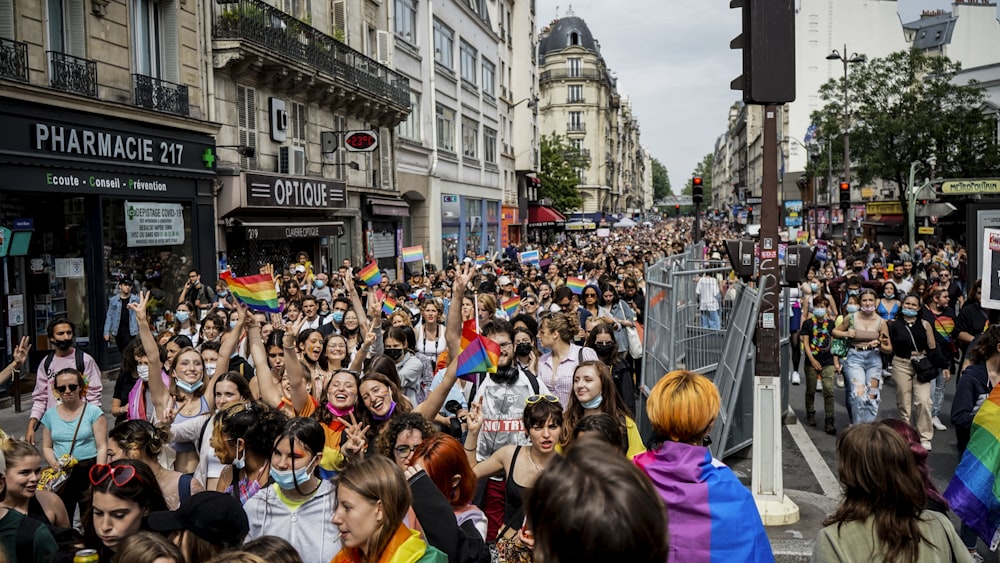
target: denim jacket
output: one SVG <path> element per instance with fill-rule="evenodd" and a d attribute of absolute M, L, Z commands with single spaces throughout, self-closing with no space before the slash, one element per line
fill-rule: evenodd
<path fill-rule="evenodd" d="M 104 326 L 103 334 L 112 337 L 118 333 L 121 314 L 122 301 L 118 292 L 109 299 L 109 305 Z M 132 337 L 138 335 L 138 323 L 134 311 L 129 311 L 129 332 Z M 129 303 L 139 303 L 139 297 L 135 294 L 130 294 Z"/>

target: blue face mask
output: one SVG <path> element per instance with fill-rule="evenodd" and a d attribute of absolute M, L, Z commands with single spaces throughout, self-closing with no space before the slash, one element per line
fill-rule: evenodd
<path fill-rule="evenodd" d="M 232 463 L 233 469 L 240 470 L 245 468 L 245 446 L 242 452 L 243 456 L 239 455 L 241 454 L 239 442 L 237 442 L 236 447 L 237 450 L 236 455 Z"/>
<path fill-rule="evenodd" d="M 596 409 L 602 404 L 603 400 L 603 395 L 599 395 L 590 401 L 582 403 L 581 402 L 581 406 L 585 409 Z"/>
<path fill-rule="evenodd" d="M 813 315 L 817 318 L 821 318 L 825 316 L 827 312 L 825 308 L 819 307 L 814 307 L 813 310 Z"/>
<path fill-rule="evenodd" d="M 190 314 L 185 311 L 178 311 L 175 315 L 176 320 L 182 323 L 187 322 L 190 318 Z"/>
<path fill-rule="evenodd" d="M 846 311 L 849 313 L 855 313 L 860 311 L 860 306 L 852 304 L 848 304 L 846 307 Z"/>
<path fill-rule="evenodd" d="M 918 315 L 918 311 L 909 309 L 902 309 L 901 312 L 904 316 L 911 318 L 915 317 Z"/>
<path fill-rule="evenodd" d="M 344 312 L 339 310 L 335 310 L 332 314 L 332 318 L 334 322 L 339 323 L 343 321 L 344 316 Z"/>
<path fill-rule="evenodd" d="M 177 387 L 183 391 L 189 393 L 193 393 L 204 385 L 204 380 L 199 380 L 193 384 L 189 384 L 181 379 L 177 379 L 176 382 Z"/>
<path fill-rule="evenodd" d="M 859 296 L 860 294 L 860 290 L 849 290 L 848 293 L 849 296 Z"/>
<path fill-rule="evenodd" d="M 812 292 L 816 292 L 818 290 L 819 286 L 817 283 L 812 282 L 809 284 Z"/>
<path fill-rule="evenodd" d="M 272 467 L 269 472 L 271 477 L 278 486 L 283 490 L 296 490 L 296 483 L 301 487 L 304 483 L 308 482 L 312 475 L 310 468 L 310 464 L 296 470 L 294 472 L 290 470 L 284 471 L 276 469 Z"/>
<path fill-rule="evenodd" d="M 231 321 L 229 324 L 229 328 L 231 329 L 235 329 L 237 325 L 237 321 Z"/>
<path fill-rule="evenodd" d="M 316 288 L 321 289 L 325 286 L 325 283 L 321 280 L 317 280 L 314 282 Z"/>
<path fill-rule="evenodd" d="M 222 289 L 224 290 L 219 290 L 217 293 L 217 295 L 221 297 L 225 297 L 228 294 L 228 290 Z"/>

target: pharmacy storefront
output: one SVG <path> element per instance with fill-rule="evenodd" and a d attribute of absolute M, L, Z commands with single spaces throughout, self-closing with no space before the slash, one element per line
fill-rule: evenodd
<path fill-rule="evenodd" d="M 27 334 L 32 340 L 34 360 L 50 349 L 45 327 L 52 318 L 66 316 L 76 324 L 77 343 L 107 369 L 120 359 L 112 337 L 107 343 L 102 336 L 109 298 L 117 292 L 118 280 L 127 278 L 152 292 L 154 321 L 173 308 L 190 269 L 198 269 L 207 283 L 213 283 L 216 267 L 213 222 L 214 139 L 207 135 L 0 98 L 0 209 L 0 234 L 9 233 L 10 243 L 0 257 L 0 271 L 5 281 L 0 302 L 6 309 L 0 320 L 0 336 L 5 342 Z M 10 303 L 19 304 L 12 315 Z"/>

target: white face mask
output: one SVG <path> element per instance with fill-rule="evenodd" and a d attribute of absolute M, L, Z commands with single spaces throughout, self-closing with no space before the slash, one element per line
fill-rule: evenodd
<path fill-rule="evenodd" d="M 206 375 L 210 377 L 213 376 L 216 370 L 216 364 L 214 363 L 205 363 L 204 366 L 204 370 Z"/>
<path fill-rule="evenodd" d="M 144 381 L 148 381 L 149 377 L 149 365 L 138 365 L 136 369 L 138 378 Z"/>

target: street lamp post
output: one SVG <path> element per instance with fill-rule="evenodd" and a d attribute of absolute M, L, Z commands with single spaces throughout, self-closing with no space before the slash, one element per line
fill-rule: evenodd
<path fill-rule="evenodd" d="M 850 126 L 849 96 L 848 83 L 848 68 L 850 64 L 859 64 L 867 61 L 865 55 L 854 53 L 848 57 L 847 54 L 849 52 L 845 43 L 842 53 L 834 50 L 825 58 L 828 60 L 837 60 L 841 61 L 843 65 L 844 79 L 843 85 L 844 95 L 844 126 L 843 130 L 844 144 L 844 181 L 851 183 L 849 130 Z M 847 221 L 847 232 L 846 237 L 849 243 L 853 241 L 852 240 L 849 215 L 851 210 L 848 210 L 846 219 Z"/>

